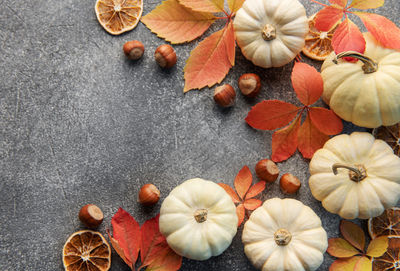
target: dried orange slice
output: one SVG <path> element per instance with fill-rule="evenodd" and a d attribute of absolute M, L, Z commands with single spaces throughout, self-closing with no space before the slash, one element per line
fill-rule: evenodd
<path fill-rule="evenodd" d="M 400 156 L 400 123 L 398 123 L 392 126 L 382 126 L 375 129 L 373 131 L 374 136 L 378 139 L 381 139 L 387 142 L 392 148 L 397 156 Z"/>
<path fill-rule="evenodd" d="M 326 58 L 333 50 L 331 43 L 332 38 L 335 31 L 339 24 L 339 23 L 335 25 L 332 29 L 327 32 L 320 32 L 315 26 L 315 14 L 309 18 L 309 31 L 305 39 L 305 45 L 302 50 L 303 54 L 310 58 L 315 60 L 322 61 L 326 59 Z"/>
<path fill-rule="evenodd" d="M 124 32 L 129 31 L 136 27 L 139 21 L 142 14 L 143 8 L 143 0 L 97 0 L 95 7 L 96 15 L 99 22 L 105 30 L 109 33 L 113 35 L 118 35 Z"/>
<path fill-rule="evenodd" d="M 84 230 L 73 233 L 66 242 L 63 249 L 63 263 L 66 271 L 108 271 L 111 265 L 111 250 L 109 245 L 102 235 L 98 232 L 88 230 Z"/>
<path fill-rule="evenodd" d="M 400 208 L 395 207 L 390 209 L 385 210 L 383 214 L 377 217 L 371 218 L 368 221 L 368 230 L 371 237 L 373 239 L 379 236 L 394 235 L 400 235 Z"/>
<path fill-rule="evenodd" d="M 396 271 L 400 270 L 400 236 L 389 236 L 389 243 L 387 251 L 380 257 L 372 259 L 373 267 L 372 271 Z"/>

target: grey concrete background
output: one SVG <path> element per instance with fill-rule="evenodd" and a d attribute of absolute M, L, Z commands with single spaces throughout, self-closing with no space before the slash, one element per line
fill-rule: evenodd
<path fill-rule="evenodd" d="M 263 99 L 279 99 L 298 104 L 290 84 L 291 63 L 282 68 L 265 70 L 254 66 L 243 57 L 239 49 L 236 50 L 236 65 L 223 82 L 236 85 L 236 81 L 243 72 L 256 72 L 262 77 L 262 93 L 253 101 L 238 95 L 236 106 L 230 109 L 220 109 L 212 99 L 213 88 L 183 94 L 183 67 L 190 52 L 204 37 L 188 44 L 175 46 L 179 60 L 175 67 L 167 71 L 161 70 L 152 59 L 156 47 L 164 42 L 153 34 L 141 23 L 132 31 L 117 37 L 107 34 L 98 23 L 94 11 L 95 1 L 55 1 L 33 0 L 8 1 L 0 0 L 0 128 L 0 270 L 62 270 L 61 251 L 66 238 L 75 231 L 84 228 L 77 219 L 78 210 L 85 204 L 94 203 L 101 207 L 106 218 L 99 230 L 104 234 L 112 216 L 120 206 L 127 210 L 141 223 L 157 214 L 161 203 L 152 208 L 144 208 L 136 202 L 138 189 L 145 183 L 153 183 L 160 188 L 163 200 L 175 186 L 189 178 L 198 177 L 232 184 L 236 174 L 246 164 L 253 170 L 257 161 L 270 155 L 272 132 L 257 131 L 247 126 L 244 119 L 252 106 Z M 321 216 L 323 225 L 331 238 L 338 235 L 339 216 L 327 213 L 311 195 L 307 184 L 309 163 L 297 153 L 279 166 L 282 172 L 292 172 L 304 182 L 300 192 L 295 198 L 308 205 Z M 253 270 L 243 251 L 240 229 L 232 244 L 224 254 L 203 262 L 184 260 L 181 270 Z M 122 43 L 133 39 L 142 40 L 146 49 L 144 57 L 137 62 L 127 61 L 122 52 Z M 400 4 L 398 0 L 387 0 L 385 6 L 375 11 L 390 18 L 399 26 Z M 278 184 L 268 186 L 261 198 L 286 197 L 279 191 Z M 129 270 L 113 251 L 111 271 Z M 320 9 L 318 5 L 306 0 L 301 0 L 310 15 Z M 144 2 L 144 14 L 150 12 L 160 1 Z M 333 259 L 325 253 L 325 261 L 319 270 L 327 270 Z M 346 124 L 345 133 L 361 129 Z M 206 36 L 221 26 L 221 22 L 213 26 Z M 318 63 L 303 58 L 318 68 Z"/>

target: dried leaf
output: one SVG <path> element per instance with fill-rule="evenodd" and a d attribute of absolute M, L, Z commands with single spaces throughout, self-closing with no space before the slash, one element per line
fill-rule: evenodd
<path fill-rule="evenodd" d="M 291 78 L 292 84 L 298 98 L 304 105 L 311 105 L 315 103 L 321 96 L 323 92 L 323 82 L 321 74 L 313 67 L 307 64 L 299 62 L 296 62 L 294 66 L 292 71 Z"/>
<path fill-rule="evenodd" d="M 335 135 L 340 133 L 343 129 L 343 123 L 341 119 L 331 110 L 326 109 L 324 108 L 316 107 L 313 107 L 309 108 L 309 114 L 311 121 L 316 128 L 323 133 L 327 135 Z"/>
<path fill-rule="evenodd" d="M 226 1 L 228 2 L 229 9 L 231 10 L 231 13 L 236 13 L 242 6 L 245 0 L 230 0 Z"/>
<path fill-rule="evenodd" d="M 315 27 L 320 31 L 326 32 L 332 29 L 342 18 L 344 14 L 343 10 L 341 9 L 336 8 L 332 6 L 328 6 L 319 11 L 316 16 L 315 23 Z"/>
<path fill-rule="evenodd" d="M 172 271 L 176 271 L 181 267 L 182 261 L 182 256 L 177 254 L 169 247 L 165 238 L 159 231 L 159 214 L 157 216 L 151 219 L 146 221 L 141 228 L 141 257 L 142 265 L 140 269 L 145 266 L 147 266 L 147 270 Z"/>
<path fill-rule="evenodd" d="M 354 268 L 354 271 L 371 271 L 372 269 L 372 263 L 370 259 L 364 256 L 359 259 Z"/>
<path fill-rule="evenodd" d="M 379 257 L 383 255 L 386 251 L 388 247 L 389 241 L 387 236 L 381 236 L 374 239 L 372 239 L 368 247 L 366 255 L 373 257 Z"/>
<path fill-rule="evenodd" d="M 234 51 L 232 48 L 228 49 L 234 42 L 233 22 L 232 21 L 221 30 L 214 33 L 199 43 L 197 47 L 192 50 L 189 58 L 184 69 L 184 74 L 185 82 L 184 93 L 192 89 L 200 89 L 206 86 L 210 87 L 217 83 L 220 83 L 225 77 L 232 65 L 232 52 Z"/>
<path fill-rule="evenodd" d="M 351 257 L 355 255 L 360 254 L 360 252 L 356 249 L 348 242 L 345 240 L 341 238 L 330 238 L 328 241 L 328 247 L 327 252 L 332 256 L 340 258 L 344 258 Z"/>
<path fill-rule="evenodd" d="M 236 190 L 238 194 L 241 199 L 244 199 L 245 197 L 246 192 L 248 191 L 252 183 L 252 175 L 250 169 L 246 166 L 244 166 L 239 172 L 236 177 L 234 181 L 234 185 Z"/>
<path fill-rule="evenodd" d="M 348 0 L 329 0 L 329 2 L 333 5 L 337 5 L 335 6 L 341 7 L 343 8 L 347 6 L 347 4 Z"/>
<path fill-rule="evenodd" d="M 228 25 L 227 27 L 226 38 L 225 37 L 226 43 L 226 48 L 229 62 L 230 62 L 233 67 L 235 64 L 235 46 L 236 48 L 235 35 L 233 25 L 233 21 L 231 21 Z"/>
<path fill-rule="evenodd" d="M 290 125 L 286 127 L 275 132 L 272 136 L 272 152 L 271 159 L 275 162 L 280 162 L 285 160 L 289 158 L 297 149 L 298 133 L 300 122 L 300 114 Z"/>
<path fill-rule="evenodd" d="M 313 155 L 318 149 L 322 148 L 327 140 L 329 140 L 329 136 L 319 131 L 313 124 L 310 119 L 309 115 L 308 113 L 306 119 L 300 127 L 298 133 L 298 149 L 302 154 L 304 158 L 311 159 Z"/>
<path fill-rule="evenodd" d="M 107 233 L 109 237 L 111 243 L 114 249 L 117 253 L 130 268 L 132 268 L 133 267 L 133 263 L 125 257 L 124 251 L 123 250 L 119 244 L 119 242 L 111 236 L 109 230 L 107 230 Z"/>
<path fill-rule="evenodd" d="M 266 184 L 266 182 L 264 181 L 259 181 L 259 182 L 250 187 L 250 188 L 247 194 L 246 195 L 245 199 L 249 199 L 254 197 L 261 193 L 261 192 L 265 190 Z"/>
<path fill-rule="evenodd" d="M 365 245 L 365 236 L 363 230 L 356 224 L 352 222 L 344 220 L 342 220 L 340 224 L 340 230 L 343 237 L 353 246 L 361 251 L 364 251 Z"/>
<path fill-rule="evenodd" d="M 373 9 L 378 8 L 384 5 L 384 0 L 353 0 L 349 8 L 366 9 Z"/>
<path fill-rule="evenodd" d="M 333 262 L 329 269 L 329 271 L 353 271 L 356 264 L 361 257 L 359 256 L 354 256 L 350 258 L 338 259 Z"/>
<path fill-rule="evenodd" d="M 261 206 L 262 202 L 261 200 L 255 199 L 248 199 L 244 201 L 244 205 L 245 209 L 250 210 L 254 210 L 260 206 Z"/>
<path fill-rule="evenodd" d="M 277 100 L 270 100 L 266 101 L 263 101 L 255 105 L 250 111 L 245 119 L 248 124 L 252 127 L 257 129 L 266 130 L 273 130 L 284 126 L 288 124 L 298 113 L 301 108 L 291 104 Z"/>
<path fill-rule="evenodd" d="M 364 54 L 366 44 L 365 40 L 362 34 L 359 29 L 350 19 L 346 18 L 339 26 L 336 30 L 332 39 L 332 45 L 334 49 L 336 54 L 347 51 L 356 51 Z"/>
<path fill-rule="evenodd" d="M 140 227 L 138 223 L 130 214 L 121 208 L 117 212 L 112 218 L 111 222 L 113 230 L 113 237 L 114 241 L 118 244 L 117 248 L 114 247 L 119 255 L 123 251 L 124 258 L 122 257 L 126 263 L 134 263 L 130 266 L 134 271 L 134 266 L 133 266 L 137 259 L 140 247 L 141 237 L 140 231 Z"/>
<path fill-rule="evenodd" d="M 195 11 L 204 12 L 223 12 L 224 10 L 224 0 L 179 0 L 179 3 L 185 6 L 186 7 L 191 9 Z"/>
<path fill-rule="evenodd" d="M 370 13 L 360 12 L 355 12 L 355 14 L 359 16 L 362 21 L 367 29 L 383 47 L 400 50 L 400 29 L 391 21 L 385 17 L 380 15 Z"/>
<path fill-rule="evenodd" d="M 153 32 L 159 37 L 163 38 L 174 44 L 187 42 L 195 39 L 203 34 L 217 18 L 212 13 L 197 12 L 180 5 L 177 0 L 167 0 L 162 2 L 162 4 L 158 6 L 148 14 L 142 17 L 141 21 Z"/>
<path fill-rule="evenodd" d="M 233 202 L 235 203 L 239 203 L 240 201 L 239 197 L 238 196 L 234 190 L 233 189 L 233 188 L 226 184 L 222 183 L 218 183 L 218 185 L 222 187 L 232 199 Z"/>
<path fill-rule="evenodd" d="M 239 204 L 236 208 L 236 212 L 238 217 L 238 228 L 241 225 L 244 219 L 245 213 L 245 208 L 243 204 Z"/>

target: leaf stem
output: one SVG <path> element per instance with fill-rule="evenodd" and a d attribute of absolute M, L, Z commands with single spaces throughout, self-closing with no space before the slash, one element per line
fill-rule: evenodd
<path fill-rule="evenodd" d="M 323 6 L 327 7 L 330 6 L 319 2 L 315 0 L 309 0 L 311 1 L 318 4 Z"/>

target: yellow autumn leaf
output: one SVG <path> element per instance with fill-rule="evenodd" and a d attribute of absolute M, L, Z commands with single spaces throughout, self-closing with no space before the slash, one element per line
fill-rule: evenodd
<path fill-rule="evenodd" d="M 353 0 L 349 8 L 366 9 L 373 9 L 378 8 L 384 5 L 384 0 Z"/>
<path fill-rule="evenodd" d="M 354 271 L 354 268 L 357 263 L 361 257 L 362 256 L 356 256 L 349 258 L 339 259 L 335 260 L 330 267 L 329 271 Z"/>
<path fill-rule="evenodd" d="M 355 265 L 354 267 L 354 271 L 371 271 L 372 269 L 372 263 L 370 259 L 366 257 L 361 257 Z"/>
<path fill-rule="evenodd" d="M 236 13 L 241 7 L 243 4 L 245 0 L 228 0 L 228 4 L 229 8 L 230 9 L 232 13 Z"/>
<path fill-rule="evenodd" d="M 224 0 L 179 0 L 180 4 L 184 5 L 186 7 L 190 8 L 195 11 L 206 12 L 223 12 L 224 10 Z"/>
<path fill-rule="evenodd" d="M 379 257 L 383 255 L 386 251 L 388 247 L 388 237 L 386 236 L 380 236 L 382 237 L 378 237 L 372 240 L 371 241 L 368 247 L 366 255 L 373 257 Z"/>
<path fill-rule="evenodd" d="M 191 41 L 200 36 L 205 32 L 216 19 L 216 18 L 212 13 L 194 11 L 181 5 L 177 0 L 166 0 L 149 13 L 140 20 L 154 33 L 158 36 L 174 44 L 182 43 Z"/>

